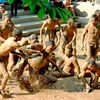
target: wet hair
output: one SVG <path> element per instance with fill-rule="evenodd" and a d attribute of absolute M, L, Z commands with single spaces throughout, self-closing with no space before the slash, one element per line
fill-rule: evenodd
<path fill-rule="evenodd" d="M 4 15 L 5 17 L 10 18 L 11 18 L 11 15 L 8 13 Z"/>
<path fill-rule="evenodd" d="M 73 50 L 72 46 L 69 46 L 65 48 L 69 50 L 70 50 L 71 54 L 73 51 Z"/>
<path fill-rule="evenodd" d="M 17 36 L 22 35 L 22 31 L 17 29 L 16 29 L 12 31 L 12 35 L 13 37 Z"/>
<path fill-rule="evenodd" d="M 29 40 L 31 40 L 38 39 L 38 38 L 37 34 L 33 34 L 29 36 Z"/>
<path fill-rule="evenodd" d="M 48 40 L 45 44 L 46 46 L 50 45 L 55 46 L 55 42 L 52 40 Z"/>
<path fill-rule="evenodd" d="M 93 13 L 96 14 L 97 16 L 100 15 L 100 10 L 98 9 Z"/>
<path fill-rule="evenodd" d="M 98 16 L 95 14 L 94 14 L 90 17 L 96 20 L 97 21 L 98 20 Z"/>
<path fill-rule="evenodd" d="M 87 63 L 90 65 L 96 65 L 95 59 L 91 58 L 87 60 Z"/>
<path fill-rule="evenodd" d="M 71 18 L 69 18 L 67 22 L 69 24 L 74 22 L 75 21 Z"/>
<path fill-rule="evenodd" d="M 0 8 L 1 6 L 4 10 L 5 9 L 5 5 L 4 4 L 0 4 Z"/>

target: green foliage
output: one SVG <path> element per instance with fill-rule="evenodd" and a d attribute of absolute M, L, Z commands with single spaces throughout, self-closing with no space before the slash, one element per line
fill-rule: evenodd
<path fill-rule="evenodd" d="M 8 3 L 11 4 L 15 1 L 13 0 L 8 0 Z"/>
<path fill-rule="evenodd" d="M 37 13 L 39 18 L 44 18 L 42 17 L 46 14 L 45 13 L 49 14 L 49 15 L 52 19 L 57 17 L 57 14 L 59 14 L 60 18 L 64 20 L 66 22 L 70 16 L 71 18 L 72 16 L 72 15 L 70 11 L 63 8 L 57 7 L 56 7 L 52 5 L 51 4 L 49 1 L 50 0 L 23 0 L 22 6 L 28 5 L 30 7 L 30 11 L 33 12 L 36 10 L 37 10 L 36 7 L 37 4 L 40 8 L 38 12 L 39 13 Z M 13 0 L 8 0 L 9 4 L 13 3 L 15 1 Z"/>
<path fill-rule="evenodd" d="M 39 18 L 43 18 L 44 14 L 45 16 L 45 11 L 42 7 L 38 12 L 38 16 Z"/>

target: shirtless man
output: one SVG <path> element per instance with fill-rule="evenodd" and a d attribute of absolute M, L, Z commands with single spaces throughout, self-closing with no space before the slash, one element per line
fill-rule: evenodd
<path fill-rule="evenodd" d="M 74 20 L 73 19 L 69 19 L 67 23 L 68 23 L 68 25 L 62 28 L 63 32 L 64 39 L 62 47 L 63 52 L 64 54 L 66 45 L 68 46 L 72 45 L 73 49 L 73 53 L 76 57 L 76 40 L 77 32 L 77 28 L 75 24 L 74 25 Z"/>
<path fill-rule="evenodd" d="M 46 33 L 45 33 L 46 34 L 46 41 L 48 41 L 48 40 L 55 40 L 55 36 L 56 36 L 56 25 L 58 25 L 59 28 L 60 28 L 60 31 L 63 32 L 61 31 L 61 26 L 60 26 L 59 20 L 56 19 L 51 19 L 49 16 L 48 19 L 44 22 L 40 30 L 40 43 L 43 43 L 42 33 L 43 34 L 44 28 Z M 45 29 L 46 28 L 46 29 Z"/>
<path fill-rule="evenodd" d="M 40 73 L 44 74 L 44 70 L 43 72 L 44 68 L 46 70 L 48 67 L 50 62 L 51 63 L 57 67 L 55 63 L 51 52 L 56 49 L 59 43 L 56 45 L 55 45 L 53 41 L 49 40 L 50 41 L 46 42 L 46 46 L 44 46 L 40 44 L 37 42 L 35 41 L 37 41 L 37 37 L 36 37 L 33 35 L 32 34 L 29 38 L 30 42 L 30 44 L 25 46 L 26 47 L 21 47 L 17 49 L 20 51 L 21 53 L 21 51 L 25 53 L 26 53 L 28 61 L 29 62 L 27 63 L 27 60 L 25 60 L 26 57 L 23 58 L 25 59 L 21 59 L 21 61 L 16 64 L 13 68 L 12 71 L 13 72 L 15 73 L 16 70 L 18 70 L 18 81 L 20 84 L 20 80 L 23 73 L 24 69 L 26 65 L 25 65 L 24 61 L 28 64 L 30 64 L 28 65 L 32 67 L 29 67 L 30 75 L 31 78 L 30 79 L 35 81 L 29 81 L 33 84 L 34 84 L 36 80 L 33 80 L 35 79 L 39 80 L 39 77 L 38 76 L 42 74 Z M 49 78 L 52 82 L 54 82 L 58 79 L 53 78 L 53 80 L 52 80 Z M 33 54 L 34 53 L 30 51 L 34 51 L 35 49 L 37 51 Z M 27 89 L 30 93 L 30 89 L 28 88 Z M 8 60 L 11 62 L 13 59 Z M 33 76 L 34 76 L 36 77 L 34 78 Z M 48 60 L 51 59 L 50 61 Z M 33 74 L 34 71 L 34 75 Z M 48 77 L 47 75 L 46 77 Z"/>
<path fill-rule="evenodd" d="M 78 62 L 76 58 L 72 53 L 73 49 L 71 46 L 69 46 L 67 47 L 66 48 L 65 54 L 63 58 L 64 60 L 61 61 L 59 66 L 62 66 L 60 65 L 64 64 L 64 66 L 62 70 L 62 73 L 60 73 L 54 72 L 53 75 L 58 77 L 63 76 L 67 77 L 68 76 L 73 76 L 76 71 L 78 77 L 80 73 L 80 68 Z"/>
<path fill-rule="evenodd" d="M 35 75 L 37 78 L 38 80 L 38 74 L 39 76 L 42 72 L 43 75 L 47 75 L 45 76 L 49 78 L 49 81 L 50 79 L 53 83 L 54 82 L 58 80 L 54 78 L 53 79 L 47 76 L 50 74 L 45 74 L 45 71 L 42 70 L 46 69 L 44 70 L 48 69 L 49 65 L 50 62 L 53 66 L 54 65 L 60 72 L 60 70 L 57 66 L 54 60 L 54 54 L 53 56 L 52 51 L 54 51 L 57 47 L 57 45 L 55 45 L 54 41 L 50 40 L 49 41 L 48 40 L 43 48 L 41 48 L 41 45 L 40 48 L 42 49 L 38 50 L 40 51 L 40 53 L 34 54 L 29 57 L 28 62 L 30 65 L 30 67 L 32 67 L 35 73 Z"/>
<path fill-rule="evenodd" d="M 22 37 L 21 41 L 18 41 L 19 44 L 20 44 L 21 47 L 18 50 L 22 51 L 29 54 L 29 55 L 33 53 L 33 51 L 28 49 L 31 45 L 35 43 L 38 43 L 38 38 L 36 34 L 33 34 L 29 36 L 29 38 L 26 39 L 26 38 L 24 38 Z M 22 61 L 24 65 L 24 60 L 26 59 L 22 57 L 20 57 L 21 60 L 17 63 L 17 60 L 16 59 L 19 59 L 19 56 L 18 55 L 15 55 L 13 53 L 9 53 L 9 58 L 8 58 L 8 65 L 7 65 L 7 68 L 9 72 L 12 73 L 12 69 L 13 69 L 13 71 L 19 68 L 19 66 L 21 67 L 20 64 L 22 65 Z M 39 48 L 41 49 L 40 47 Z M 37 44 L 38 45 L 38 44 Z M 38 46 L 37 46 L 38 47 Z M 27 48 L 26 47 L 27 47 Z M 35 47 L 36 48 L 36 47 Z M 17 64 L 17 65 L 16 64 Z M 16 66 L 15 65 L 16 65 Z M 19 65 L 19 66 L 18 65 Z M 14 68 L 13 68 L 14 67 Z M 22 74 L 22 73 L 21 73 Z M 21 76 L 21 75 L 20 75 Z"/>
<path fill-rule="evenodd" d="M 79 76 L 82 80 L 86 89 L 86 92 L 91 92 L 91 84 L 93 88 L 96 88 L 97 86 L 98 80 L 100 76 L 100 68 L 98 62 L 97 64 L 93 58 L 91 58 L 87 60 L 81 67 L 81 72 Z M 86 77 L 91 77 L 90 83 L 88 83 L 88 81 L 84 78 Z"/>
<path fill-rule="evenodd" d="M 1 94 L 4 96 L 8 95 L 7 94 L 5 90 L 6 85 L 9 78 L 9 74 L 6 68 L 7 66 L 7 61 L 8 57 L 7 59 L 8 54 L 17 48 L 20 47 L 19 43 L 16 42 L 19 40 L 21 40 L 22 34 L 23 33 L 19 30 L 14 30 L 12 34 L 13 36 L 14 37 L 9 37 L 0 47 L 0 72 L 3 76 L 2 82 L 1 85 Z"/>
<path fill-rule="evenodd" d="M 74 5 L 71 4 L 71 0 L 64 0 L 63 3 L 64 8 L 69 10 L 70 12 L 71 10 L 71 14 L 72 13 L 74 17 L 76 17 L 74 9 Z"/>
<path fill-rule="evenodd" d="M 2 3 L 0 6 L 0 11 L 2 15 L 2 22 L 0 24 L 0 34 L 2 34 L 3 38 L 6 39 L 11 36 L 12 30 L 16 28 L 15 27 L 12 21 L 9 13 L 7 13 L 9 12 L 5 10 L 5 7 Z"/>
<path fill-rule="evenodd" d="M 28 48 L 31 48 L 31 49 L 33 48 L 36 49 L 40 51 L 40 53 L 38 52 L 39 53 L 39 56 L 38 57 L 34 57 L 34 54 L 30 56 L 30 59 L 28 60 L 30 64 L 34 70 L 39 71 L 41 68 L 44 67 L 46 61 L 48 60 L 49 61 L 55 65 L 57 64 L 53 63 L 54 61 L 50 60 L 51 58 L 50 56 L 52 55 L 52 51 L 54 51 L 57 48 L 58 44 L 57 45 L 55 45 L 55 42 L 51 40 L 47 41 L 46 43 L 45 46 L 42 46 L 42 45 L 37 45 L 37 47 L 35 47 L 36 44 L 31 45 L 30 47 L 28 46 Z M 37 63 L 34 63 L 34 60 L 36 60 Z M 47 58 L 43 59 L 43 56 Z M 41 61 L 43 61 L 42 63 Z M 44 63 L 43 62 L 44 62 Z M 34 64 L 33 63 L 34 63 Z"/>
<path fill-rule="evenodd" d="M 94 57 L 95 59 L 97 52 L 97 50 L 99 46 L 98 42 L 100 31 L 100 27 L 98 23 L 98 16 L 94 14 L 93 14 L 90 20 L 90 21 L 85 27 L 83 31 L 82 36 L 81 47 L 83 51 L 84 44 L 83 46 L 84 42 L 86 33 L 87 33 L 87 40 L 86 38 L 87 44 L 87 49 L 86 47 L 87 51 L 86 50 L 87 59 L 88 59 L 92 57 Z"/>
<path fill-rule="evenodd" d="M 9 22 L 9 17 L 5 16 L 4 22 L 3 20 L 0 24 L 0 36 L 6 40 L 7 38 L 12 36 L 12 33 L 13 29 L 10 25 L 9 27 L 10 20 Z"/>

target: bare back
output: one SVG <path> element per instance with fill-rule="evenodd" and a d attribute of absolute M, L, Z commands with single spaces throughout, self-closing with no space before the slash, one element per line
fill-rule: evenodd
<path fill-rule="evenodd" d="M 51 56 L 49 55 L 48 54 L 46 58 L 43 54 L 34 54 L 37 56 L 32 55 L 34 56 L 30 59 L 28 59 L 28 61 L 30 65 L 34 70 L 38 71 L 43 67 L 44 67 L 50 63 L 46 60 Z"/>

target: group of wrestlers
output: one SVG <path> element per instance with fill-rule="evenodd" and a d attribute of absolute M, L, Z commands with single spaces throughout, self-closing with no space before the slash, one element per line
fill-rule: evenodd
<path fill-rule="evenodd" d="M 96 60 L 97 60 L 97 54 L 100 50 L 99 45 L 100 34 L 99 36 L 100 30 L 100 10 L 96 10 L 94 14 L 93 14 L 85 27 L 84 27 L 81 40 L 81 50 L 86 49 L 86 59 L 84 59 L 84 63 L 81 67 L 78 63 L 77 56 L 77 50 L 76 45 L 77 45 L 76 41 L 77 33 L 77 26 L 74 21 L 73 18 L 69 18 L 65 26 L 61 26 L 59 19 L 55 18 L 56 19 L 51 19 L 50 16 L 45 20 L 40 29 L 40 35 L 34 34 L 33 34 L 28 37 L 27 38 L 22 36 L 22 31 L 16 28 L 13 23 L 9 14 L 5 9 L 5 5 L 0 5 L 0 11 L 2 14 L 2 21 L 0 24 L 0 73 L 3 77 L 2 81 L 1 82 L 1 95 L 4 97 L 8 97 L 12 95 L 6 89 L 7 84 L 8 80 L 10 80 L 14 77 L 16 77 L 16 81 L 17 81 L 21 89 L 25 89 L 30 92 L 36 91 L 35 90 L 35 88 L 38 89 L 43 87 L 46 85 L 56 82 L 58 77 L 67 77 L 77 75 L 77 78 L 82 80 L 83 83 L 85 87 L 84 90 L 87 92 L 91 92 L 94 87 L 96 89 L 99 78 L 100 72 L 99 65 Z M 60 61 L 57 57 L 59 56 L 56 53 L 59 46 L 61 46 L 62 55 Z M 23 77 L 23 72 L 27 69 L 29 73 L 27 79 L 24 74 L 24 76 Z M 87 76 L 90 77 L 89 83 L 86 79 Z M 61 43 L 61 39 L 63 39 L 62 41 L 62 45 L 60 45 Z M 40 87 L 38 88 L 35 87 L 37 85 Z M 86 41 L 86 45 L 84 45 L 85 43 Z"/>

